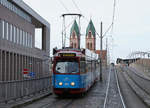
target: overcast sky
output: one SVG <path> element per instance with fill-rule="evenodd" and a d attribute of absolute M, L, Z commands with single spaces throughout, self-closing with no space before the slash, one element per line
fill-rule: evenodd
<path fill-rule="evenodd" d="M 131 52 L 138 51 L 149 51 L 150 45 L 149 47 L 150 35 L 149 37 L 150 31 L 150 0 L 116 0 L 116 8 L 113 33 L 111 30 L 104 38 L 104 47 L 105 49 L 106 38 L 108 38 L 108 44 L 111 56 L 112 57 L 110 58 L 114 60 L 119 57 L 122 58 L 126 58 Z M 28 4 L 30 6 L 39 14 L 51 24 L 51 49 L 57 46 L 57 47 L 61 48 L 61 39 L 62 21 L 61 14 L 66 13 L 82 13 L 84 17 L 81 20 L 81 33 L 85 35 L 86 28 L 88 24 L 88 20 L 92 19 L 95 26 L 97 32 L 99 33 L 100 31 L 100 23 L 102 20 L 104 29 L 103 31 L 105 32 L 107 28 L 108 28 L 112 21 L 113 9 L 113 0 L 74 0 L 77 5 L 78 5 L 79 9 L 77 9 L 72 0 L 24 0 L 24 2 Z M 85 40 L 83 35 L 81 39 L 81 47 L 85 47 Z M 97 36 L 96 49 L 99 49 L 99 39 Z M 70 23 L 73 19 L 72 17 L 67 19 L 67 23 L 66 25 Z M 70 26 L 67 30 L 67 35 L 70 31 Z M 69 42 L 67 38 L 67 43 Z"/>

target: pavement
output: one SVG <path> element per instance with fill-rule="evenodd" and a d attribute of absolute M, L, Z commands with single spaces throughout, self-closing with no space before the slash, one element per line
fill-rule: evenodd
<path fill-rule="evenodd" d="M 43 92 L 42 92 L 38 94 L 29 96 L 19 99 L 15 100 L 16 101 L 11 101 L 6 104 L 5 103 L 1 104 L 0 103 L 0 108 L 20 108 L 20 107 L 34 102 L 41 99 L 46 97 L 52 95 L 52 92 L 50 91 L 45 91 Z"/>

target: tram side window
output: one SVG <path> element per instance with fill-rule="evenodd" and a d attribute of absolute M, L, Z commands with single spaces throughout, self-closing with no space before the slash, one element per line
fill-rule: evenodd
<path fill-rule="evenodd" d="M 95 61 L 92 61 L 92 72 L 96 71 L 95 70 Z"/>
<path fill-rule="evenodd" d="M 90 71 L 91 73 L 91 61 L 87 61 L 86 65 L 89 73 Z"/>
<path fill-rule="evenodd" d="M 81 73 L 85 73 L 86 66 L 85 61 L 81 61 L 80 64 L 80 71 Z"/>

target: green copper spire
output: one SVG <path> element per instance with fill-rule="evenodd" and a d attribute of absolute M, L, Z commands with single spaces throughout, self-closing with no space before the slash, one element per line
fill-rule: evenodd
<path fill-rule="evenodd" d="M 77 23 L 75 19 L 74 22 L 74 23 L 71 28 L 70 35 L 71 36 L 73 32 L 74 30 L 79 38 L 80 31 L 79 33 L 79 28 Z"/>
<path fill-rule="evenodd" d="M 96 33 L 94 25 L 91 19 L 86 30 L 86 36 L 87 36 L 89 31 L 91 30 L 93 36 L 95 37 L 95 31 Z"/>

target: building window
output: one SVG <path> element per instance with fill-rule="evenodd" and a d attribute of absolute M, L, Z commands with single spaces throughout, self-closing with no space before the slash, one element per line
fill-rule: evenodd
<path fill-rule="evenodd" d="M 4 21 L 2 19 L 2 37 L 4 40 Z"/>
<path fill-rule="evenodd" d="M 12 24 L 8 25 L 10 26 L 9 33 L 10 37 L 9 35 L 10 38 L 10 41 L 12 41 Z"/>
<path fill-rule="evenodd" d="M 23 46 L 25 46 L 26 40 L 26 34 L 24 30 L 23 32 Z"/>
<path fill-rule="evenodd" d="M 88 47 L 89 50 L 89 42 L 87 47 Z"/>
<path fill-rule="evenodd" d="M 93 37 L 92 36 L 91 30 L 89 33 L 89 38 Z"/>
<path fill-rule="evenodd" d="M 30 35 L 31 41 L 31 49 L 32 47 L 32 35 Z"/>
<path fill-rule="evenodd" d="M 26 31 L 26 43 L 25 45 L 27 48 L 28 44 L 28 33 Z"/>
<path fill-rule="evenodd" d="M 6 21 L 6 40 L 9 40 L 9 28 L 8 25 L 9 25 Z"/>
<path fill-rule="evenodd" d="M 92 51 L 92 43 L 90 43 L 90 48 Z"/>
<path fill-rule="evenodd" d="M 16 42 L 16 27 L 14 25 L 13 28 L 14 38 L 13 42 L 14 41 L 15 44 Z"/>
<path fill-rule="evenodd" d="M 73 38 L 75 38 L 75 32 L 73 32 L 72 36 L 73 34 Z"/>
<path fill-rule="evenodd" d="M 75 49 L 77 47 L 75 42 L 74 47 Z"/>
<path fill-rule="evenodd" d="M 17 42 L 15 43 L 19 44 L 19 28 L 17 28 L 17 36 L 16 34 Z"/>
<path fill-rule="evenodd" d="M 22 46 L 22 36 L 23 38 L 22 34 L 22 30 L 20 28 L 20 43 Z"/>
<path fill-rule="evenodd" d="M 31 47 L 30 44 L 31 46 L 31 38 L 29 37 L 31 37 L 29 33 L 28 34 L 28 45 L 26 46 Z"/>
<path fill-rule="evenodd" d="M 0 38 L 5 39 L 17 44 L 22 45 L 26 47 L 28 47 L 32 48 L 32 35 L 30 33 L 26 32 L 21 29 L 20 29 L 17 27 L 13 25 L 8 23 L 8 22 L 1 20 L 0 21 Z"/>
<path fill-rule="evenodd" d="M 73 43 L 71 41 L 71 47 L 73 47 Z"/>

